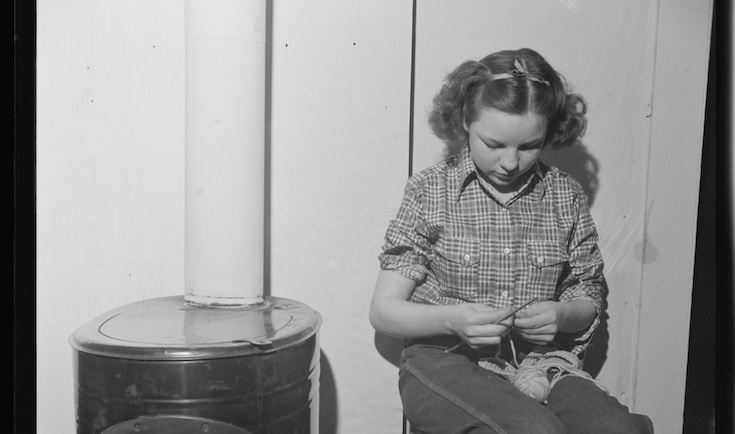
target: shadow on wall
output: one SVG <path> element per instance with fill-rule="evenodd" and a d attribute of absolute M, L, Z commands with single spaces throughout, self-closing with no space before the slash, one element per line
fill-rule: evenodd
<path fill-rule="evenodd" d="M 400 364 L 401 353 L 404 347 L 404 339 L 390 336 L 376 332 L 374 336 L 374 344 L 379 353 L 385 360 L 398 367 Z"/>
<path fill-rule="evenodd" d="M 338 409 L 337 398 L 334 375 L 327 357 L 322 350 L 320 357 L 319 402 L 319 434 L 337 434 L 337 421 L 336 417 Z"/>
<path fill-rule="evenodd" d="M 599 167 L 598 161 L 588 152 L 587 147 L 579 141 L 570 147 L 558 149 L 545 149 L 541 155 L 541 160 L 556 167 L 570 175 L 581 184 L 588 198 L 589 207 L 592 207 L 599 187 L 599 181 L 598 177 Z"/>

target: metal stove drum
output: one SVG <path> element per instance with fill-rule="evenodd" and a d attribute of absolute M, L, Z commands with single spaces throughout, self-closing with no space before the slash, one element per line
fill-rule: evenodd
<path fill-rule="evenodd" d="M 292 434 L 317 432 L 318 420 L 319 356 L 318 330 L 321 324 L 321 316 L 305 304 L 285 298 L 267 297 L 261 305 L 244 308 L 211 308 L 189 305 L 181 295 L 136 302 L 105 313 L 78 329 L 69 339 L 73 349 L 75 372 L 75 395 L 78 434 L 156 433 L 161 434 L 218 433 L 239 434 L 274 433 Z"/>

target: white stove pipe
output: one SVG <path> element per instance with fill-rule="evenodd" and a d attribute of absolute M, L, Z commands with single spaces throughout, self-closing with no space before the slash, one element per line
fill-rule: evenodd
<path fill-rule="evenodd" d="M 265 135 L 266 0 L 185 0 L 185 300 L 192 305 L 234 307 L 262 304 L 264 279 Z"/>

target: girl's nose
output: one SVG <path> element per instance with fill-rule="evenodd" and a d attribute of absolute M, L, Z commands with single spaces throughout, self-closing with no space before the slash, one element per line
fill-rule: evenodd
<path fill-rule="evenodd" d="M 518 169 L 519 165 L 519 161 L 518 154 L 515 150 L 508 150 L 503 156 L 500 162 L 502 169 L 509 173 L 513 172 Z"/>

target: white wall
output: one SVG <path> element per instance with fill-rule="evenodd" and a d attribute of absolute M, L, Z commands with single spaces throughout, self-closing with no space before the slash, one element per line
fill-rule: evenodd
<path fill-rule="evenodd" d="M 394 217 L 407 176 L 412 5 L 410 1 L 323 1 L 274 2 L 273 20 L 272 183 L 272 255 L 271 274 L 273 294 L 301 300 L 320 311 L 325 321 L 321 331 L 322 360 L 321 427 L 323 432 L 356 433 L 390 433 L 399 430 L 402 415 L 397 390 L 397 368 L 376 352 L 375 334 L 366 317 L 378 269 L 377 257 L 388 221 Z"/>
<path fill-rule="evenodd" d="M 71 350 L 67 340 L 73 331 L 96 316 L 130 302 L 184 293 L 184 135 L 184 63 L 183 2 L 42 1 L 38 3 L 38 272 L 37 285 L 38 433 L 74 432 L 74 416 Z M 386 353 L 395 361 L 394 341 L 375 335 L 367 320 L 367 308 L 377 272 L 377 256 L 385 227 L 397 208 L 408 165 L 411 2 L 374 2 L 321 1 L 274 3 L 272 100 L 271 295 L 303 300 L 322 313 L 322 432 L 390 432 L 400 427 L 401 413 L 396 387 L 397 367 L 380 355 Z"/>
<path fill-rule="evenodd" d="M 37 251 L 38 433 L 74 432 L 74 415 L 71 352 L 67 339 L 75 329 L 100 314 L 133 301 L 184 293 L 183 222 L 184 73 L 183 2 L 169 0 L 145 1 L 42 0 L 38 2 L 38 240 Z M 592 205 L 607 262 L 611 298 L 604 359 L 597 362 L 600 376 L 617 394 L 634 391 L 640 397 L 623 397 L 664 425 L 660 432 L 675 432 L 683 400 L 682 368 L 687 360 L 679 344 L 664 359 L 675 380 L 669 399 L 653 403 L 661 382 L 648 355 L 635 364 L 640 342 L 629 334 L 642 324 L 640 345 L 664 345 L 662 330 L 674 322 L 685 349 L 689 299 L 650 310 L 640 308 L 641 279 L 656 280 L 669 270 L 678 270 L 666 283 L 685 299 L 690 290 L 694 227 L 691 213 L 678 220 L 666 219 L 659 212 L 678 200 L 694 212 L 707 55 L 699 54 L 689 68 L 676 72 L 678 57 L 659 47 L 682 46 L 688 54 L 707 53 L 709 2 L 610 2 L 538 1 L 522 10 L 512 2 L 475 1 L 447 2 L 420 0 L 418 12 L 415 171 L 435 160 L 439 147 L 426 130 L 424 113 L 445 72 L 462 60 L 507 47 L 533 46 L 548 57 L 590 101 L 590 129 L 585 141 L 587 153 L 573 156 L 597 162 L 599 187 Z M 408 170 L 412 1 L 369 1 L 312 0 L 273 3 L 272 53 L 271 208 L 271 295 L 303 300 L 322 314 L 322 433 L 399 432 L 401 415 L 396 383 L 399 342 L 374 333 L 367 320 L 367 307 L 377 271 L 377 256 L 386 225 L 395 213 Z M 685 118 L 672 117 L 677 93 L 655 86 L 663 71 L 674 75 L 667 82 L 685 83 L 689 103 Z M 646 222 L 660 225 L 647 233 L 659 251 L 659 261 L 648 268 L 635 253 Z M 665 169 L 672 164 L 688 172 L 684 186 L 671 193 L 661 184 L 672 181 Z M 683 154 L 667 152 L 666 139 L 683 139 L 690 148 Z M 660 29 L 692 17 L 684 34 Z M 679 242 L 660 241 L 672 232 L 685 234 Z M 522 25 L 503 18 L 523 13 Z M 665 297 L 660 289 L 643 297 Z M 635 370 L 646 370 L 646 378 L 635 378 Z M 678 316 L 669 318 L 666 307 L 673 307 Z"/>
<path fill-rule="evenodd" d="M 139 1 L 52 0 L 37 2 L 37 216 L 37 432 L 50 434 L 75 432 L 71 350 L 67 340 L 74 330 L 98 315 L 133 301 L 183 293 L 183 222 L 184 78 L 183 1 Z"/>
<path fill-rule="evenodd" d="M 641 279 L 640 318 L 634 382 L 636 407 L 653 414 L 661 432 L 676 432 L 681 426 L 685 387 L 686 365 L 696 231 L 704 110 L 713 2 L 707 1 L 670 0 L 661 2 L 659 11 L 649 163 L 647 173 L 647 210 L 643 241 L 646 245 L 646 254 Z"/>

